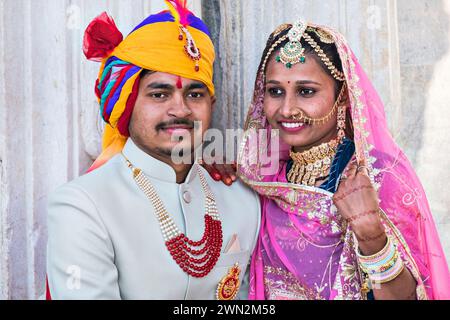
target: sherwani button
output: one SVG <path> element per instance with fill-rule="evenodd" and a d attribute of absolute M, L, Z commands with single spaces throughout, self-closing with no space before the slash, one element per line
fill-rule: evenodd
<path fill-rule="evenodd" d="M 191 194 L 189 191 L 185 191 L 183 194 L 183 198 L 186 203 L 190 203 L 192 199 Z"/>

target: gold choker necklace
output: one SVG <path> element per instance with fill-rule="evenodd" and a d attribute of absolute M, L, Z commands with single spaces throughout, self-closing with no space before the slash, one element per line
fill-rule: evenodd
<path fill-rule="evenodd" d="M 336 154 L 340 139 L 336 139 L 312 148 L 306 151 L 297 153 L 291 150 L 290 156 L 294 162 L 292 167 L 287 175 L 288 181 L 292 183 L 305 185 L 308 186 L 315 186 L 317 180 L 327 177 L 334 157 Z"/>

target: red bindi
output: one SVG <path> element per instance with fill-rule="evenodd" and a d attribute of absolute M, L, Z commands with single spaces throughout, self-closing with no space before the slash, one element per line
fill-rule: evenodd
<path fill-rule="evenodd" d="M 182 89 L 183 85 L 182 84 L 182 80 L 180 76 L 178 76 L 176 85 L 178 89 Z"/>

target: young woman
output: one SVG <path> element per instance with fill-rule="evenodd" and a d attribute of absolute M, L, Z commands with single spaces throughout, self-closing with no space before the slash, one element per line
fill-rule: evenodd
<path fill-rule="evenodd" d="M 450 276 L 424 191 L 408 160 L 389 134 L 385 118 L 383 104 L 342 35 L 328 28 L 299 21 L 294 24 L 283 24 L 270 35 L 258 69 L 253 100 L 247 117 L 244 140 L 240 152 L 237 172 L 240 178 L 260 194 L 262 202 L 262 222 L 258 245 L 252 258 L 250 283 L 250 299 L 450 299 Z M 279 169 L 271 173 L 267 165 L 258 160 L 267 153 L 279 165 Z M 272 143 L 273 139 L 280 139 L 279 149 Z M 263 134 L 265 139 L 258 139 Z"/>

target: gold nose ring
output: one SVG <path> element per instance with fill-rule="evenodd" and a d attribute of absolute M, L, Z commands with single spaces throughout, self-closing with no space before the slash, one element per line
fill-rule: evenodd
<path fill-rule="evenodd" d="M 299 111 L 301 112 L 295 115 L 292 115 L 291 118 L 296 121 L 302 120 L 304 117 L 303 112 Z"/>

